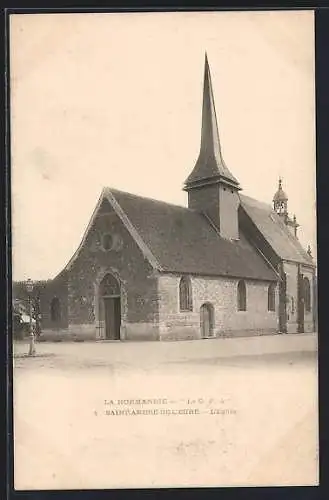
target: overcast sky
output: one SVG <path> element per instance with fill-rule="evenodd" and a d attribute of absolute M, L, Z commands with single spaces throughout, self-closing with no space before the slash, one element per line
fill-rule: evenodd
<path fill-rule="evenodd" d="M 11 15 L 11 80 L 13 279 L 44 279 L 54 277 L 67 263 L 78 246 L 103 186 L 107 186 L 182 205 L 187 205 L 187 195 L 181 189 L 199 154 L 204 54 L 208 52 L 223 155 L 227 166 L 240 183 L 245 194 L 271 204 L 280 174 L 289 199 L 289 213 L 296 213 L 300 239 L 305 247 L 310 243 L 315 255 L 316 247 L 315 192 L 315 137 L 314 24 L 313 12 L 262 12 L 103 14 Z"/>

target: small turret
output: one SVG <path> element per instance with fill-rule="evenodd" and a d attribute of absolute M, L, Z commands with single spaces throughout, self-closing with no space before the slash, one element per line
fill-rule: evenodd
<path fill-rule="evenodd" d="M 283 191 L 282 186 L 282 180 L 283 179 L 279 178 L 279 182 L 278 189 L 275 194 L 273 198 L 273 207 L 276 212 L 280 215 L 284 215 L 288 214 L 288 198 L 285 192 Z"/>
<path fill-rule="evenodd" d="M 282 180 L 283 179 L 279 178 L 278 189 L 274 195 L 273 200 L 273 207 L 275 211 L 282 219 L 293 235 L 297 238 L 297 229 L 299 226 L 296 219 L 296 215 L 293 216 L 293 219 L 290 218 L 288 212 L 288 197 L 282 187 Z"/>

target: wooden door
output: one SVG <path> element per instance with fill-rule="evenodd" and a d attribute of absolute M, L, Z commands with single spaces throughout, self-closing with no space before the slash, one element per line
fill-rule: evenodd
<path fill-rule="evenodd" d="M 104 300 L 105 324 L 105 338 L 108 340 L 120 340 L 120 335 L 121 316 L 120 297 L 110 297 L 109 298 L 105 297 Z"/>
<path fill-rule="evenodd" d="M 200 320 L 201 336 L 204 338 L 210 337 L 212 334 L 212 312 L 210 307 L 208 304 L 204 304 L 201 306 L 200 313 Z"/>
<path fill-rule="evenodd" d="M 113 298 L 114 302 L 114 339 L 116 340 L 120 340 L 120 336 L 121 318 L 121 302 L 119 297 Z"/>

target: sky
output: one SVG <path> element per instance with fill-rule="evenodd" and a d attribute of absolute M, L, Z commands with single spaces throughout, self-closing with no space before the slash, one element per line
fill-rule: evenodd
<path fill-rule="evenodd" d="M 244 194 L 271 204 L 281 175 L 288 199 L 289 214 L 295 214 L 300 225 L 298 235 L 305 248 L 310 244 L 314 257 L 316 252 L 315 165 L 314 15 L 312 11 L 73 14 L 16 14 L 10 16 L 10 60 L 13 280 L 52 278 L 62 270 L 78 247 L 103 187 L 107 186 L 180 205 L 187 205 L 187 194 L 181 190 L 185 180 L 193 168 L 199 152 L 201 125 L 202 93 L 205 50 L 209 60 L 223 156 L 228 168 L 239 181 Z"/>

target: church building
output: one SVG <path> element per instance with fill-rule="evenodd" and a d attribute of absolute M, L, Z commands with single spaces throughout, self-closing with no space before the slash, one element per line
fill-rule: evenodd
<path fill-rule="evenodd" d="M 242 187 L 224 162 L 221 149 L 209 65 L 206 57 L 205 62 L 200 153 L 194 167 L 184 185 L 188 200 L 186 208 L 104 187 L 79 247 L 67 265 L 58 276 L 35 287 L 40 301 L 41 323 L 41 336 L 46 339 L 143 340 L 178 340 L 220 337 L 313 332 L 315 328 L 316 289 L 315 284 L 315 265 L 310 252 L 304 250 L 297 236 L 298 225 L 295 216 L 291 218 L 288 212 L 288 198 L 283 189 L 281 178 L 271 206 L 241 194 Z"/>

